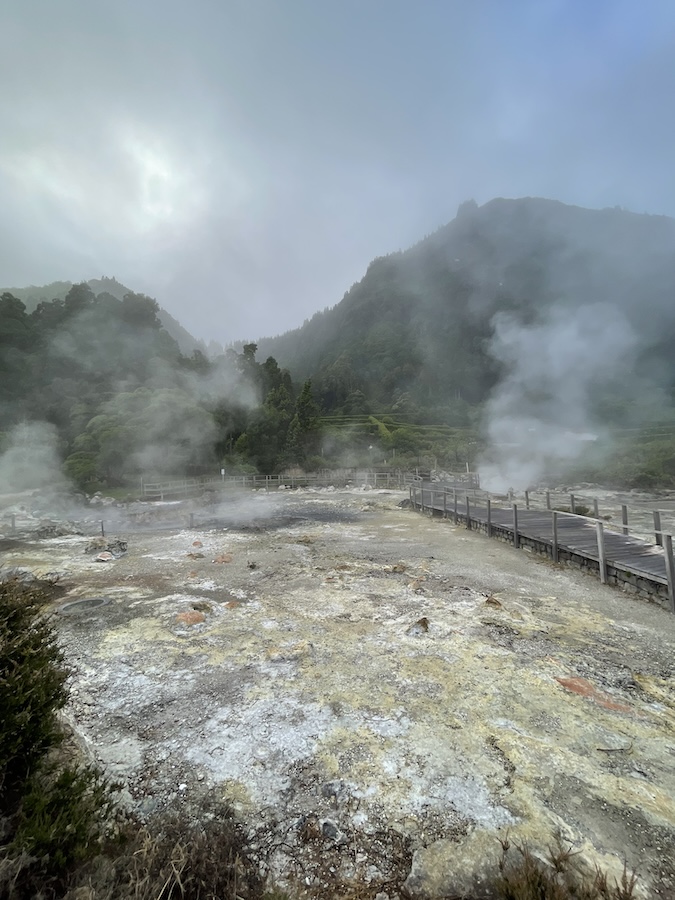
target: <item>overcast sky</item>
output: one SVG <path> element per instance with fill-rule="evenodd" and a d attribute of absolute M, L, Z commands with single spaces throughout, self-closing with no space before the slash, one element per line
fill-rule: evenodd
<path fill-rule="evenodd" d="M 675 215 L 675 3 L 671 0 L 190 0 L 5 0 L 0 9 L 0 286 L 18 286 L 113 275 L 132 288 L 152 295 L 196 336 L 223 342 L 280 333 L 340 299 L 373 257 L 405 247 L 452 219 L 459 203 L 471 197 L 481 204 L 496 196 L 544 196 L 588 207 L 621 205 L 635 211 Z"/>

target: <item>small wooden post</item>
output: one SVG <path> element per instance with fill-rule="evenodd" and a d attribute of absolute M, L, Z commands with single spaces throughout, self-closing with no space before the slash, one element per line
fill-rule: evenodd
<path fill-rule="evenodd" d="M 548 489 L 546 492 L 546 506 L 547 510 L 551 510 L 551 505 L 550 492 Z"/>
<path fill-rule="evenodd" d="M 666 533 L 663 537 L 663 542 L 665 559 L 666 571 L 668 583 L 668 590 L 671 612 L 675 613 L 675 566 L 673 557 L 672 536 Z"/>
<path fill-rule="evenodd" d="M 270 488 L 270 484 L 269 479 L 270 479 L 269 475 L 266 475 L 265 478 L 265 482 L 266 492 L 269 492 Z"/>
<path fill-rule="evenodd" d="M 603 584 L 607 584 L 607 567 L 605 553 L 604 530 L 603 522 L 599 520 L 596 524 L 596 535 L 597 539 L 598 555 L 600 574 L 600 579 Z"/>
<path fill-rule="evenodd" d="M 555 563 L 558 563 L 559 559 L 558 534 L 558 513 L 556 510 L 552 510 L 552 558 Z"/>
<path fill-rule="evenodd" d="M 488 537 L 492 537 L 492 529 L 491 506 L 491 501 L 488 495 L 486 499 L 487 509 L 487 533 Z"/>
<path fill-rule="evenodd" d="M 518 520 L 518 513 L 517 504 L 513 503 L 512 505 L 513 513 L 513 543 L 515 548 L 519 547 Z"/>
<path fill-rule="evenodd" d="M 655 541 L 657 546 L 663 546 L 663 543 L 661 531 L 661 515 L 659 510 L 654 510 L 653 515 L 655 535 Z"/>
<path fill-rule="evenodd" d="M 454 523 L 458 525 L 458 501 L 457 492 L 456 488 L 453 489 L 454 511 Z"/>
<path fill-rule="evenodd" d="M 470 503 L 468 493 L 466 496 L 466 527 L 469 531 L 471 527 L 470 510 Z"/>
<path fill-rule="evenodd" d="M 621 505 L 622 517 L 622 531 L 623 535 L 628 535 L 628 510 L 627 505 L 623 504 Z"/>
<path fill-rule="evenodd" d="M 102 519 L 100 523 L 101 529 L 101 536 L 105 538 L 104 522 Z"/>
<path fill-rule="evenodd" d="M 576 505 L 575 498 L 574 494 L 570 494 L 570 509 L 572 514 L 575 514 L 576 510 Z"/>
<path fill-rule="evenodd" d="M 447 520 L 447 491 L 444 487 L 443 494 L 443 518 Z"/>
<path fill-rule="evenodd" d="M 421 511 L 423 512 L 425 511 L 424 502 L 424 489 L 422 486 L 420 490 L 421 492 Z"/>
<path fill-rule="evenodd" d="M 599 508 L 598 499 L 594 497 L 593 501 L 594 517 L 599 520 Z"/>
<path fill-rule="evenodd" d="M 530 505 L 529 492 L 527 489 L 525 492 L 525 500 L 526 510 L 530 510 Z"/>
<path fill-rule="evenodd" d="M 430 511 L 430 515 L 433 517 L 435 509 L 435 491 L 432 489 L 430 490 L 431 496 Z"/>

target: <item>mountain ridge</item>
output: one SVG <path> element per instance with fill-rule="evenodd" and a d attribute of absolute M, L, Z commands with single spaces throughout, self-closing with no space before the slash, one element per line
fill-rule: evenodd
<path fill-rule="evenodd" d="M 406 250 L 372 260 L 363 278 L 349 289 L 339 303 L 315 314 L 298 329 L 257 341 L 261 356 L 272 355 L 297 378 L 311 377 L 325 398 L 338 360 L 348 357 L 361 390 L 386 406 L 396 402 L 401 393 L 412 392 L 417 403 L 429 403 L 433 393 L 464 397 L 472 404 L 486 401 L 507 366 L 494 347 L 498 319 L 507 317 L 523 330 L 563 309 L 582 321 L 584 310 L 605 307 L 608 318 L 620 317 L 632 332 L 643 369 L 651 348 L 664 363 L 664 340 L 675 340 L 675 219 L 614 208 L 591 210 L 543 198 L 494 199 L 479 207 L 473 200 L 460 205 L 456 218 Z M 675 377 L 674 366 L 667 360 L 665 381 L 670 388 Z M 405 342 L 405 352 L 396 349 Z"/>
<path fill-rule="evenodd" d="M 0 288 L 0 294 L 8 292 L 24 303 L 28 313 L 32 312 L 40 302 L 58 299 L 63 300 L 68 292 L 75 282 L 67 281 L 56 281 L 45 285 L 30 285 L 20 288 Z M 162 326 L 178 344 L 182 353 L 189 355 L 196 350 L 205 353 L 206 349 L 205 343 L 191 335 L 167 310 L 160 306 L 157 314 Z M 119 300 L 133 291 L 113 277 L 102 276 L 97 279 L 90 279 L 85 282 L 97 296 L 102 293 L 107 293 Z"/>

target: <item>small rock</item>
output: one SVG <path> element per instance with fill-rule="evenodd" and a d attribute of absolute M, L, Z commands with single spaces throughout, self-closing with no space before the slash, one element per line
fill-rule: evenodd
<path fill-rule="evenodd" d="M 321 823 L 321 829 L 323 837 L 329 840 L 336 841 L 341 835 L 341 833 L 337 826 L 333 821 L 326 819 Z"/>
<path fill-rule="evenodd" d="M 94 561 L 101 562 L 106 562 L 113 561 L 115 558 L 110 551 L 103 551 L 96 556 Z"/>
<path fill-rule="evenodd" d="M 429 620 L 425 617 L 423 617 L 409 627 L 406 633 L 410 636 L 419 636 L 428 632 L 429 630 Z"/>

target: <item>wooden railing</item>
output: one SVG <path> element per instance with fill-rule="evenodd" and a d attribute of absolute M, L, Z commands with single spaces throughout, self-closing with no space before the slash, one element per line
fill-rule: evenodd
<path fill-rule="evenodd" d="M 538 493 L 524 492 L 522 505 L 517 504 L 515 494 L 497 495 L 486 492 L 427 482 L 413 485 L 409 488 L 411 504 L 422 512 L 453 519 L 455 523 L 483 530 L 490 536 L 506 537 L 518 548 L 525 538 L 558 562 L 561 551 L 567 551 L 577 557 L 596 563 L 601 581 L 606 584 L 610 565 L 618 572 L 630 572 L 658 584 L 667 585 L 669 608 L 675 613 L 675 569 L 671 530 L 662 527 L 662 514 L 667 515 L 670 511 L 652 510 L 655 544 L 650 546 L 644 538 L 644 528 L 629 528 L 629 506 L 620 503 L 621 524 L 611 522 L 597 499 L 547 491 Z M 559 497 L 569 501 L 568 508 L 561 508 Z M 593 515 L 582 514 L 581 509 L 593 510 Z"/>
<path fill-rule="evenodd" d="M 267 475 L 225 475 L 157 482 L 141 482 L 142 500 L 158 500 L 177 499 L 197 495 L 206 491 L 220 491 L 237 488 L 276 490 L 287 488 L 330 486 L 340 487 L 369 485 L 374 488 L 386 488 L 403 490 L 411 484 L 422 484 L 423 476 L 415 472 L 346 469 L 342 470 L 326 470 L 315 473 L 306 473 Z M 452 473 L 452 485 L 467 489 L 477 489 L 479 482 L 476 473 Z"/>

